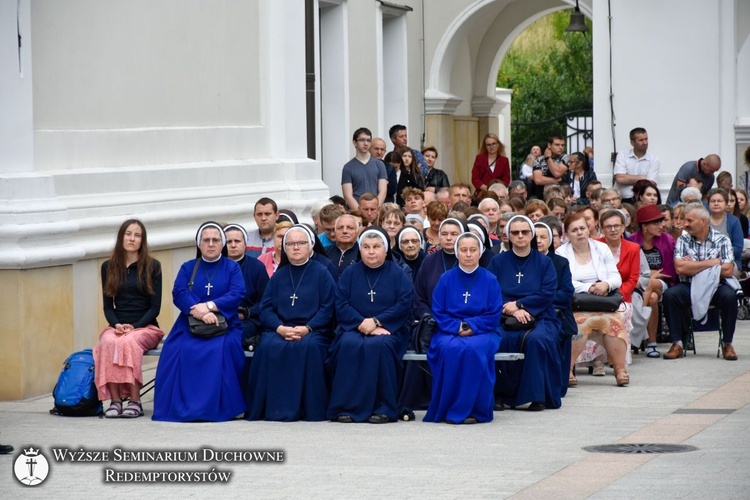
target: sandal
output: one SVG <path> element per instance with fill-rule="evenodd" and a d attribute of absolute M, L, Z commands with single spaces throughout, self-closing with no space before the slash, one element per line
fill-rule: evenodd
<path fill-rule="evenodd" d="M 615 372 L 617 386 L 622 387 L 630 383 L 628 372 L 623 368 L 620 369 Z"/>
<path fill-rule="evenodd" d="M 120 416 L 123 418 L 136 418 L 144 415 L 141 403 L 138 401 L 132 401 L 131 399 L 126 408 L 122 412 Z"/>
<path fill-rule="evenodd" d="M 593 367 L 592 375 L 595 376 L 605 376 L 604 362 L 600 361 L 595 361 Z"/>
<path fill-rule="evenodd" d="M 343 415 L 343 414 L 338 416 L 335 420 L 336 422 L 341 423 L 353 423 L 353 418 L 349 415 Z"/>
<path fill-rule="evenodd" d="M 121 416 L 123 412 L 122 404 L 122 400 L 112 400 L 110 405 L 104 414 L 104 418 L 117 418 Z"/>
<path fill-rule="evenodd" d="M 655 345 L 649 345 L 651 346 L 647 346 L 647 357 L 652 358 L 660 358 L 661 354 L 658 350 L 657 346 Z"/>
<path fill-rule="evenodd" d="M 575 387 L 578 385 L 578 381 L 574 371 L 575 370 L 571 370 L 569 377 L 569 382 L 568 387 Z"/>

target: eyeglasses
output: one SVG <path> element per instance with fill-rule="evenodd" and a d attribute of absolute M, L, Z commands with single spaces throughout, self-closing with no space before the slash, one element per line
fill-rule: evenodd
<path fill-rule="evenodd" d="M 522 235 L 524 236 L 528 236 L 531 234 L 531 230 L 527 230 L 529 229 L 525 230 L 513 230 L 509 231 L 511 235 L 516 236 Z"/>
<path fill-rule="evenodd" d="M 617 224 L 613 225 L 611 225 L 603 226 L 603 229 L 607 231 L 618 231 L 624 226 Z"/>
<path fill-rule="evenodd" d="M 415 244 L 419 244 L 419 240 L 417 239 L 402 239 L 401 242 L 402 245 Z"/>
<path fill-rule="evenodd" d="M 221 239 L 217 238 L 205 238 L 201 239 L 201 241 L 202 244 L 219 244 L 221 243 Z"/>
<path fill-rule="evenodd" d="M 366 143 L 372 142 L 372 139 L 368 138 L 360 138 L 355 141 L 359 142 Z"/>
<path fill-rule="evenodd" d="M 303 247 L 308 245 L 308 241 L 304 241 L 294 242 L 290 241 L 285 243 L 285 247 L 288 248 L 294 248 Z"/>

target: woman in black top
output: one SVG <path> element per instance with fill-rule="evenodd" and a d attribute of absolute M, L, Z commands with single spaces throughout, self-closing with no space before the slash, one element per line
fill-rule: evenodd
<path fill-rule="evenodd" d="M 101 333 L 99 341 L 94 350 L 94 358 L 96 369 L 95 378 L 100 400 L 112 400 L 104 415 L 109 418 L 120 417 L 134 418 L 143 415 L 140 399 L 140 390 L 143 384 L 141 365 L 144 351 L 157 347 L 164 334 L 157 324 L 161 303 L 162 277 L 160 263 L 149 255 L 146 230 L 139 220 L 131 219 L 124 222 L 118 231 L 117 240 L 110 259 L 102 264 L 101 271 L 104 311 L 109 326 Z M 123 409 L 122 400 L 129 397 L 131 402 Z"/>

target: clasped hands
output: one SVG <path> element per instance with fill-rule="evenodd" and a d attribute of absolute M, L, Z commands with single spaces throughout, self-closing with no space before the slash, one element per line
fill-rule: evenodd
<path fill-rule="evenodd" d="M 133 326 L 129 324 L 116 324 L 115 327 L 115 332 L 117 336 L 118 336 L 124 335 L 135 329 L 134 328 Z"/>
<path fill-rule="evenodd" d="M 382 327 L 377 326 L 373 318 L 365 318 L 358 327 L 359 332 L 365 335 L 390 335 L 391 333 L 387 330 L 381 326 Z"/>
<path fill-rule="evenodd" d="M 609 284 L 604 281 L 600 281 L 602 282 L 597 282 L 591 285 L 588 292 L 594 295 L 603 296 L 608 295 L 609 291 Z"/>
<path fill-rule="evenodd" d="M 522 324 L 526 324 L 530 321 L 531 317 L 530 313 L 524 309 L 522 309 L 517 306 L 515 301 L 511 301 L 504 304 L 503 309 L 503 314 L 512 316 L 518 321 Z"/>
<path fill-rule="evenodd" d="M 295 326 L 293 327 L 281 325 L 275 331 L 286 340 L 289 341 L 296 341 L 301 339 L 301 338 L 309 333 L 307 326 Z"/>

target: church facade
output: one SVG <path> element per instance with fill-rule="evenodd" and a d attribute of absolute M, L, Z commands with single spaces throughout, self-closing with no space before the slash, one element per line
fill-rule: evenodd
<path fill-rule="evenodd" d="M 159 324 L 167 331 L 177 313 L 171 304 L 171 284 L 181 263 L 194 256 L 193 239 L 199 223 L 208 220 L 238 222 L 253 230 L 253 201 L 266 195 L 307 219 L 312 202 L 340 192 L 341 166 L 352 157 L 351 132 L 364 125 L 383 138 L 395 122 L 408 126 L 410 146 L 435 145 L 439 151 L 438 165 L 454 182 L 467 180 L 481 137 L 490 130 L 509 143 L 510 94 L 495 87 L 496 74 L 511 41 L 533 21 L 555 10 L 572 8 L 574 0 L 243 0 L 147 2 L 0 0 L 0 284 L 0 400 L 18 399 L 50 392 L 62 361 L 71 351 L 93 346 L 104 325 L 98 268 L 111 250 L 118 225 L 126 218 L 137 217 L 146 223 L 150 243 L 164 270 L 164 298 Z M 723 158 L 723 170 L 742 173 L 742 152 L 750 141 L 750 5 L 743 0 L 585 0 L 578 4 L 593 21 L 594 93 L 594 143 L 597 175 L 607 184 L 611 181 L 611 152 L 628 148 L 627 132 L 637 125 L 649 129 L 652 152 L 661 158 L 660 186 L 667 189 L 680 164 L 716 152 Z"/>

